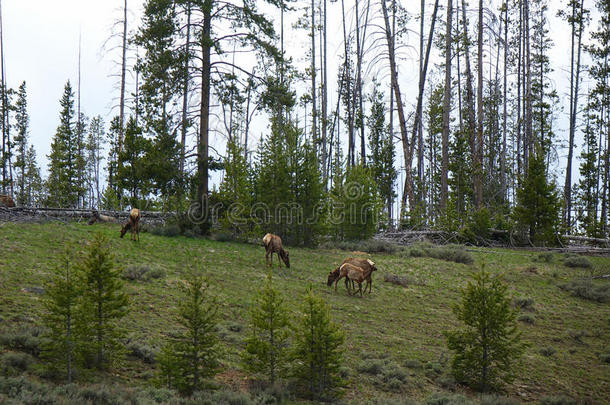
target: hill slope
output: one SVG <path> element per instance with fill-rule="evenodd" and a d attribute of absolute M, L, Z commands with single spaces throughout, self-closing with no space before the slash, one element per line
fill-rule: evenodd
<path fill-rule="evenodd" d="M 370 254 L 380 270 L 373 275 L 373 293 L 362 298 L 348 296 L 341 282 L 336 292 L 326 286 L 327 273 L 352 252 L 289 248 L 292 267 L 279 272 L 274 258 L 275 285 L 285 294 L 287 303 L 295 313 L 300 306 L 300 298 L 309 284 L 331 305 L 334 318 L 346 331 L 346 364 L 351 380 L 359 380 L 350 386 L 345 399 L 351 402 L 394 396 L 423 398 L 436 391 L 457 388 L 448 376 L 449 356 L 442 332 L 458 326 L 450 308 L 459 300 L 459 290 L 483 262 L 491 272 L 503 272 L 514 297 L 531 299 L 520 326 L 524 339 L 530 346 L 523 358 L 516 381 L 507 388 L 507 394 L 528 402 L 549 395 L 563 395 L 602 402 L 610 397 L 610 365 L 601 361 L 599 355 L 610 351 L 610 304 L 594 302 L 571 296 L 557 286 L 588 272 L 563 266 L 557 254 L 551 263 L 533 262 L 538 253 L 504 250 L 491 252 L 483 250 L 474 253 L 475 265 L 465 265 L 428 258 L 405 258 L 398 255 Z M 146 281 L 126 281 L 132 309 L 124 323 L 132 346 L 159 347 L 165 334 L 176 327 L 175 313 L 182 273 L 192 267 L 199 267 L 207 276 L 220 305 L 220 335 L 226 350 L 223 356 L 223 371 L 217 379 L 237 390 L 247 386 L 247 377 L 240 369 L 239 356 L 248 326 L 247 312 L 252 296 L 263 283 L 266 273 L 264 247 L 181 237 L 171 238 L 142 234 L 139 244 L 119 238 L 117 225 L 29 224 L 0 223 L 0 331 L 4 332 L 40 322 L 42 311 L 39 289 L 66 242 L 85 242 L 99 230 L 109 236 L 119 267 L 147 266 L 165 273 L 163 277 Z M 130 356 L 113 376 L 92 377 L 127 385 L 147 385 L 153 374 L 152 366 Z M 405 276 L 411 282 L 405 287 L 382 281 L 386 274 Z M 610 258 L 590 258 L 597 269 L 610 270 Z"/>

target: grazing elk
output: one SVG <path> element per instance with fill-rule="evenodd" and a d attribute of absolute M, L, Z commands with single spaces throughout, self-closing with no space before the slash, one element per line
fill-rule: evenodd
<path fill-rule="evenodd" d="M 335 282 L 335 292 L 336 290 L 339 279 L 346 276 L 341 274 L 340 268 L 344 264 L 348 263 L 355 266 L 359 267 L 365 271 L 365 274 L 367 283 L 364 289 L 366 293 L 367 286 L 369 289 L 369 295 L 372 290 L 372 280 L 371 276 L 373 271 L 377 271 L 375 263 L 369 259 L 359 258 L 354 258 L 350 257 L 345 259 L 339 267 L 329 273 L 327 284 L 329 287 Z M 346 277 L 346 288 L 347 286 L 348 280 Z"/>
<path fill-rule="evenodd" d="M 343 263 L 340 268 L 340 274 L 339 278 L 346 277 L 346 289 L 349 295 L 351 295 L 348 285 L 348 280 L 352 282 L 358 283 L 359 287 L 360 296 L 362 297 L 362 283 L 370 274 L 370 270 L 365 270 L 358 266 L 354 265 L 350 263 Z"/>
<path fill-rule="evenodd" d="M 127 222 L 122 225 L 120 237 L 123 238 L 124 234 L 129 230 L 131 231 L 131 240 L 136 240 L 136 235 L 139 242 L 139 224 L 141 217 L 140 210 L 136 208 L 131 209 L 129 218 Z"/>
<path fill-rule="evenodd" d="M 16 205 L 12 197 L 8 195 L 0 195 L 0 207 L 12 208 L 17 206 Z"/>
<path fill-rule="evenodd" d="M 263 241 L 266 251 L 266 256 L 265 254 L 267 265 L 269 268 L 272 264 L 272 257 L 273 253 L 277 253 L 279 266 L 281 269 L 281 260 L 283 260 L 287 268 L 290 268 L 289 253 L 283 249 L 282 242 L 281 238 L 279 236 L 269 233 L 264 236 Z"/>

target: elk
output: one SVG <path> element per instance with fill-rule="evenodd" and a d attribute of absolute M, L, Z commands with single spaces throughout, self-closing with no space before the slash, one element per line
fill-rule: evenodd
<path fill-rule="evenodd" d="M 131 240 L 136 240 L 136 235 L 139 242 L 139 224 L 141 217 L 140 210 L 136 208 L 131 209 L 129 218 L 127 222 L 122 225 L 120 237 L 123 238 L 124 234 L 129 230 L 131 231 Z"/>
<path fill-rule="evenodd" d="M 359 287 L 360 296 L 362 297 L 362 283 L 366 278 L 370 276 L 371 271 L 362 269 L 362 268 L 357 266 L 350 263 L 343 263 L 340 268 L 340 274 L 339 278 L 346 277 L 346 289 L 349 295 L 351 295 L 348 285 L 348 280 L 352 282 L 358 283 Z"/>
<path fill-rule="evenodd" d="M 375 263 L 369 259 L 359 258 L 354 258 L 350 257 L 345 259 L 339 267 L 329 273 L 327 284 L 330 287 L 334 281 L 335 283 L 335 292 L 336 290 L 339 279 L 346 276 L 341 273 L 340 269 L 342 265 L 348 263 L 355 266 L 359 267 L 365 271 L 365 278 L 367 282 L 365 286 L 365 293 L 368 286 L 370 295 L 372 288 L 372 280 L 371 276 L 373 271 L 377 271 Z M 346 287 L 348 280 L 346 277 Z"/>
<path fill-rule="evenodd" d="M 12 208 L 17 206 L 16 205 L 12 197 L 8 195 L 0 195 L 0 207 Z"/>
<path fill-rule="evenodd" d="M 290 268 L 289 253 L 283 249 L 281 237 L 270 233 L 267 233 L 263 238 L 263 243 L 265 247 L 266 251 L 266 258 L 267 266 L 272 266 L 272 259 L 273 253 L 277 253 L 279 266 L 281 269 L 281 260 L 283 260 L 287 268 Z"/>

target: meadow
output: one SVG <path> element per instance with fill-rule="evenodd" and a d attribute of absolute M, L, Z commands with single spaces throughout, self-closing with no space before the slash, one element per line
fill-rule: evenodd
<path fill-rule="evenodd" d="M 460 300 L 460 290 L 483 264 L 489 272 L 503 273 L 516 307 L 520 307 L 519 324 L 523 339 L 529 346 L 517 367 L 517 377 L 501 394 L 525 402 L 540 402 L 551 396 L 562 396 L 592 403 L 605 403 L 610 396 L 610 303 L 584 299 L 558 287 L 589 274 L 610 274 L 610 257 L 588 257 L 593 266 L 589 269 L 566 267 L 565 255 L 506 249 L 468 248 L 475 263 L 463 264 L 427 257 L 411 257 L 403 252 L 370 254 L 333 249 L 286 248 L 290 253 L 291 269 L 278 269 L 276 257 L 272 268 L 275 286 L 283 293 L 290 312 L 296 320 L 303 294 L 310 285 L 331 307 L 333 319 L 346 331 L 344 373 L 350 381 L 342 401 L 349 403 L 383 403 L 400 397 L 423 401 L 435 393 L 458 393 L 475 399 L 475 394 L 455 383 L 450 374 L 450 354 L 443 332 L 459 327 L 451 308 Z M 130 301 L 130 311 L 122 323 L 126 332 L 127 357 L 116 369 L 104 374 L 83 374 L 78 384 L 96 383 L 129 387 L 150 387 L 155 375 L 154 354 L 176 326 L 176 307 L 185 273 L 192 270 L 203 273 L 211 286 L 210 291 L 220 305 L 218 331 L 222 344 L 222 371 L 215 377 L 218 386 L 237 391 L 249 391 L 255 383 L 254 378 L 243 371 L 239 357 L 248 329 L 248 311 L 254 295 L 262 286 L 268 271 L 262 245 L 218 241 L 200 238 L 166 237 L 142 232 L 139 243 L 120 238 L 118 225 L 105 224 L 90 226 L 74 223 L 17 224 L 0 222 L 0 336 L 40 325 L 44 313 L 42 303 L 43 285 L 63 248 L 69 243 L 84 244 L 98 231 L 109 237 L 117 265 L 123 272 Z M 372 258 L 379 270 L 373 274 L 372 295 L 348 296 L 342 281 L 336 291 L 326 285 L 328 273 L 346 257 L 355 255 Z M 30 366 L 21 371 L 26 378 L 46 383 L 36 367 Z M 5 344 L 0 349 L 1 356 L 20 350 Z M 607 291 L 609 280 L 599 279 L 593 284 Z M 35 365 L 41 361 L 33 356 L 30 362 Z M 401 281 L 397 283 L 385 282 L 386 278 Z"/>

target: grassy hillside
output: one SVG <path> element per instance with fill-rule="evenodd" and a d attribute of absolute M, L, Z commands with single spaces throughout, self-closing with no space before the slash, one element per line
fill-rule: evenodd
<path fill-rule="evenodd" d="M 468 394 L 463 388 L 457 387 L 448 375 L 449 355 L 442 332 L 458 326 L 451 309 L 459 298 L 459 290 L 483 262 L 491 272 L 503 272 L 513 294 L 525 308 L 519 325 L 529 346 L 522 360 L 517 379 L 504 393 L 529 403 L 550 395 L 563 395 L 602 403 L 610 397 L 610 366 L 605 358 L 610 351 L 610 304 L 591 301 L 573 296 L 557 286 L 587 274 L 589 270 L 569 268 L 562 264 L 563 255 L 553 254 L 550 263 L 538 260 L 539 253 L 496 249 L 473 252 L 475 264 L 467 265 L 423 257 L 417 258 L 383 254 L 370 255 L 380 270 L 373 275 L 373 293 L 363 298 L 348 296 L 341 282 L 336 292 L 326 286 L 327 273 L 352 252 L 289 248 L 292 268 L 279 272 L 274 258 L 275 285 L 284 293 L 289 306 L 296 312 L 308 284 L 331 305 L 334 318 L 346 331 L 345 364 L 352 382 L 344 399 L 349 403 L 396 396 L 422 399 L 437 391 L 455 390 Z M 218 382 L 235 390 L 248 388 L 248 377 L 240 370 L 239 355 L 247 330 L 247 310 L 254 292 L 262 286 L 266 274 L 264 248 L 260 246 L 179 237 L 171 238 L 142 234 L 139 244 L 119 237 L 118 225 L 26 224 L 0 223 L 0 332 L 4 333 L 41 322 L 42 310 L 40 288 L 49 275 L 49 269 L 66 242 L 84 243 L 96 232 L 104 232 L 110 239 L 120 268 L 147 266 L 163 276 L 146 280 L 127 280 L 126 285 L 131 301 L 131 310 L 124 323 L 128 333 L 130 347 L 153 350 L 161 344 L 165 334 L 176 327 L 175 314 L 182 274 L 194 265 L 206 274 L 220 305 L 220 335 L 224 346 L 223 371 L 217 378 Z M 155 367 L 131 356 L 110 375 L 86 377 L 91 381 L 111 382 L 128 386 L 148 386 Z M 589 258 L 598 272 L 610 273 L 610 258 Z M 406 287 L 382 281 L 387 273 L 402 276 L 409 281 Z"/>

